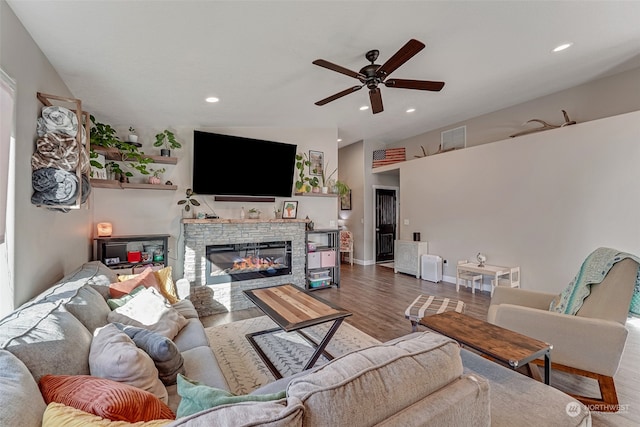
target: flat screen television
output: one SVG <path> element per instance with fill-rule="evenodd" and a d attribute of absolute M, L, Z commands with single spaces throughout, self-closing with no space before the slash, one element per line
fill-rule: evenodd
<path fill-rule="evenodd" d="M 194 138 L 192 188 L 195 193 L 200 194 L 232 196 L 281 197 L 291 197 L 292 193 L 297 145 L 279 142 L 212 133 L 194 130 Z"/>

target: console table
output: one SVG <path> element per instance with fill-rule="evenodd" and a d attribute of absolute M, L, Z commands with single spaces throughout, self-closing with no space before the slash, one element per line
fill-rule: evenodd
<path fill-rule="evenodd" d="M 420 279 L 421 271 L 421 256 L 428 253 L 428 242 L 396 240 L 394 247 L 394 273 L 401 272 L 413 275 Z"/>

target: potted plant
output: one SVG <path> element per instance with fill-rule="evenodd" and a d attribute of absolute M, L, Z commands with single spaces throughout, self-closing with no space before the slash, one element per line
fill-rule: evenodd
<path fill-rule="evenodd" d="M 321 189 L 320 188 L 320 182 L 318 178 L 318 177 L 315 176 L 311 178 L 307 178 L 309 183 L 309 185 L 311 185 L 313 194 L 314 193 L 319 193 Z"/>
<path fill-rule="evenodd" d="M 334 192 L 338 194 L 341 198 L 342 197 L 348 194 L 350 190 L 350 187 L 346 184 L 339 180 L 338 179 L 335 183 L 334 188 Z"/>
<path fill-rule="evenodd" d="M 155 135 L 156 139 L 154 143 L 154 147 L 160 147 L 164 145 L 165 148 L 161 149 L 161 156 L 170 157 L 170 149 L 178 149 L 183 146 L 176 140 L 174 133 L 168 130 L 165 130 Z"/>
<path fill-rule="evenodd" d="M 185 194 L 185 199 L 180 200 L 176 203 L 179 205 L 184 205 L 183 213 L 183 217 L 192 217 L 191 212 L 191 206 L 200 206 L 200 203 L 196 200 L 191 197 L 195 194 L 191 188 L 187 188 Z"/>
<path fill-rule="evenodd" d="M 129 128 L 128 142 L 133 143 L 131 144 L 137 145 L 138 141 L 138 137 L 135 130 L 131 125 Z"/>
<path fill-rule="evenodd" d="M 148 179 L 149 184 L 154 184 L 158 185 L 161 184 L 161 176 L 166 170 L 165 168 L 155 169 L 151 168 L 150 171 L 152 174 Z"/>
<path fill-rule="evenodd" d="M 296 169 L 298 169 L 298 178 L 295 183 L 296 193 L 304 193 L 308 191 L 306 183 L 309 181 L 309 178 L 305 176 L 305 167 L 309 167 L 310 163 L 306 153 L 301 154 L 296 154 Z"/>
<path fill-rule="evenodd" d="M 330 185 L 332 176 L 337 172 L 337 168 L 334 169 L 330 174 L 326 175 L 325 170 L 327 170 L 328 166 L 328 160 L 325 166 L 322 170 L 321 172 L 322 184 L 322 193 L 326 194 L 330 191 L 329 190 Z"/>
<path fill-rule="evenodd" d="M 274 217 L 277 219 L 281 219 L 282 217 L 282 210 L 280 208 L 276 208 L 275 205 L 273 210 L 274 212 Z"/>
<path fill-rule="evenodd" d="M 256 208 L 252 208 L 248 210 L 248 217 L 251 219 L 259 219 L 260 213 L 262 212 L 258 209 Z"/>
<path fill-rule="evenodd" d="M 91 145 L 90 154 L 90 159 L 94 157 L 95 152 L 95 147 L 111 148 L 115 148 L 121 162 L 130 161 L 129 166 L 137 170 L 144 175 L 150 174 L 146 167 L 152 160 L 139 151 L 137 146 L 129 142 L 121 141 L 116 134 L 116 130 L 111 126 L 97 121 L 93 115 L 90 115 L 92 126 L 90 130 L 90 141 Z M 120 165 L 115 165 L 111 162 L 111 169 L 116 168 L 116 171 L 122 172 Z M 121 174 L 127 177 L 134 176 L 128 172 Z M 90 161 L 92 166 L 96 166 L 97 161 Z"/>

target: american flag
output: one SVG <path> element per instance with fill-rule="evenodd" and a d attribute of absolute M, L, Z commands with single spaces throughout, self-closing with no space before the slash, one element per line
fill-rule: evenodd
<path fill-rule="evenodd" d="M 389 149 L 374 150 L 373 154 L 373 160 L 372 167 L 374 168 L 395 163 L 405 161 L 406 159 L 405 148 L 393 148 Z"/>

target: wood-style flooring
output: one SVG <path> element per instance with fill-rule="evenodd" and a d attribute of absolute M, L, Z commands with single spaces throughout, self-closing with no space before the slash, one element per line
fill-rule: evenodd
<path fill-rule="evenodd" d="M 438 284 L 426 281 L 401 273 L 395 274 L 392 268 L 373 265 L 369 266 L 341 264 L 341 288 L 329 288 L 316 291 L 317 295 L 354 313 L 344 321 L 381 341 L 386 341 L 412 332 L 410 323 L 404 316 L 404 311 L 419 294 L 429 294 L 461 300 L 466 303 L 465 314 L 485 321 L 491 297 L 489 292 L 481 292 L 471 293 L 471 288 L 460 287 L 460 292 L 456 292 L 454 283 L 442 282 Z M 623 411 L 614 414 L 606 413 L 593 413 L 593 426 L 640 426 L 640 319 L 630 319 L 627 323 L 629 335 L 619 370 L 614 379 Z M 264 315 L 259 309 L 254 308 L 206 317 L 201 319 L 205 327 Z M 553 372 L 551 384 L 566 391 L 583 393 L 588 392 L 597 393 L 595 384 L 564 377 Z"/>

